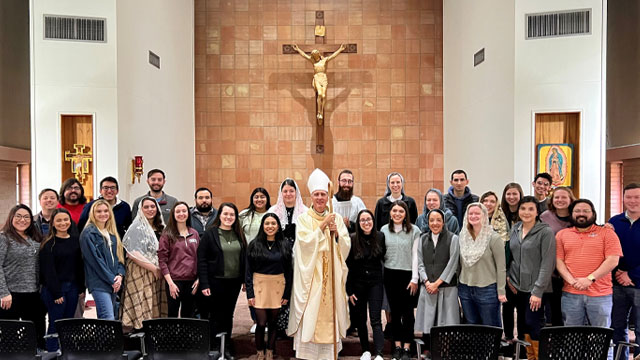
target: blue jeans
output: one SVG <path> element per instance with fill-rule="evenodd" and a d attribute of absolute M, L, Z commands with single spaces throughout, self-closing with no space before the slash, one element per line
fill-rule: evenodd
<path fill-rule="evenodd" d="M 91 293 L 93 297 L 96 304 L 97 318 L 100 319 L 111 320 L 115 320 L 116 296 L 115 292 L 107 292 L 95 290 Z"/>
<path fill-rule="evenodd" d="M 612 295 L 598 296 L 593 296 L 581 295 L 563 292 L 561 302 L 562 313 L 565 326 L 578 326 L 587 325 L 605 327 L 610 327 L 611 321 L 612 299 Z M 613 350 L 612 347 L 609 351 L 608 359 L 613 360 Z"/>
<path fill-rule="evenodd" d="M 501 327 L 501 322 L 500 303 L 498 299 L 497 288 L 496 283 L 483 287 L 468 286 L 464 284 L 460 283 L 458 287 L 458 293 L 462 307 L 464 316 L 467 324 L 477 324 Z"/>
<path fill-rule="evenodd" d="M 613 285 L 613 303 L 611 325 L 614 329 L 613 342 L 616 344 L 621 341 L 628 342 L 628 325 L 630 321 L 635 321 L 635 331 L 636 341 L 640 341 L 640 322 L 637 320 L 640 319 L 640 290 L 632 287 L 624 287 L 617 285 Z M 623 347 L 623 358 L 628 359 L 628 348 Z M 634 354 L 635 357 L 640 353 L 639 349 L 636 348 Z M 615 350 L 617 353 L 617 345 Z M 634 316 L 629 316 L 633 314 Z"/>
<path fill-rule="evenodd" d="M 74 316 L 78 301 L 78 295 L 79 297 L 77 286 L 71 282 L 65 282 L 61 284 L 62 296 L 64 300 L 62 304 L 57 304 L 54 302 L 55 298 L 46 286 L 43 286 L 41 292 L 41 297 L 48 311 L 49 317 L 49 324 L 47 334 L 53 334 L 57 332 L 55 325 L 55 321 L 60 319 L 73 318 Z M 57 339 L 50 338 L 46 340 L 47 351 L 57 351 L 59 347 Z"/>

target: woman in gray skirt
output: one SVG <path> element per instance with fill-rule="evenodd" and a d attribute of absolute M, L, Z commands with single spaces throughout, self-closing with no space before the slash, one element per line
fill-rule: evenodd
<path fill-rule="evenodd" d="M 418 248 L 418 269 L 421 283 L 415 325 L 415 330 L 423 333 L 423 339 L 428 350 L 430 342 L 429 334 L 432 326 L 459 324 L 460 318 L 458 299 L 456 271 L 458 267 L 459 257 L 459 251 L 458 236 L 448 230 L 445 224 L 445 215 L 441 209 L 432 209 L 427 215 L 428 230 L 422 234 Z"/>

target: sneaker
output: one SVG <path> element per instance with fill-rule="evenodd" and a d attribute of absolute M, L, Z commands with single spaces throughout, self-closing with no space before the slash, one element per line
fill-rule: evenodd
<path fill-rule="evenodd" d="M 255 334 L 256 329 L 257 325 L 257 324 L 254 323 L 250 329 L 250 333 L 253 334 Z"/>
<path fill-rule="evenodd" d="M 393 349 L 392 358 L 390 359 L 395 360 L 401 360 L 402 355 L 403 351 L 401 347 L 397 346 L 399 347 L 395 347 L 394 351 Z"/>
<path fill-rule="evenodd" d="M 403 349 L 401 357 L 401 360 L 411 360 L 410 349 L 404 348 L 406 349 Z"/>
<path fill-rule="evenodd" d="M 374 359 L 375 360 L 384 360 L 384 359 L 381 355 L 377 355 Z"/>
<path fill-rule="evenodd" d="M 371 360 L 371 353 L 369 351 L 365 351 L 360 358 L 360 360 Z"/>

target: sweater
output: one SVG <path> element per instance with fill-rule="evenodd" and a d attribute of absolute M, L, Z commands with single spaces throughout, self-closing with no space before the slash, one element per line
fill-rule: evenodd
<path fill-rule="evenodd" d="M 545 223 L 538 221 L 534 225 L 523 239 L 522 236 L 522 222 L 516 223 L 512 229 L 509 242 L 511 255 L 511 263 L 508 272 L 509 279 L 512 284 L 518 291 L 530 293 L 535 296 L 541 298 L 544 292 L 552 292 L 551 277 L 555 268 L 556 249 L 555 238 L 554 234 L 549 226 Z"/>
<path fill-rule="evenodd" d="M 0 298 L 5 297 L 13 293 L 30 293 L 38 291 L 38 277 L 39 265 L 38 261 L 39 243 L 29 238 L 26 239 L 27 244 L 22 244 L 11 238 L 7 234 L 0 232 Z"/>
<path fill-rule="evenodd" d="M 635 289 L 640 289 L 640 256 L 637 255 L 640 254 L 640 219 L 635 221 L 631 224 L 631 220 L 627 218 L 625 213 L 614 216 L 608 222 L 613 225 L 616 233 L 618 235 L 624 256 L 620 258 L 618 267 L 613 272 L 619 269 L 623 271 L 627 271 L 629 276 L 635 285 Z M 615 279 L 613 275 L 613 280 L 614 284 L 619 285 Z"/>
<path fill-rule="evenodd" d="M 453 185 L 448 189 L 448 193 L 444 195 L 443 199 L 445 204 L 445 207 L 449 209 L 457 219 L 458 223 L 462 227 L 465 212 L 468 205 L 479 201 L 479 197 L 476 195 L 471 193 L 469 187 L 465 187 L 465 190 L 463 196 L 459 198 L 455 196 Z"/>
<path fill-rule="evenodd" d="M 200 289 L 210 289 L 211 280 L 224 276 L 224 253 L 220 241 L 220 237 L 218 231 L 218 227 L 213 227 L 205 231 L 198 247 L 198 276 L 200 283 Z M 241 241 L 240 264 L 240 269 L 245 269 L 246 251 L 246 245 Z M 240 278 L 244 279 L 244 275 Z"/>
<path fill-rule="evenodd" d="M 191 218 L 189 226 L 197 231 L 200 239 L 206 230 L 207 229 L 212 226 L 214 220 L 215 220 L 217 213 L 216 209 L 212 208 L 207 219 L 206 224 L 203 224 L 198 217 L 200 213 L 195 207 L 190 208 Z"/>
<path fill-rule="evenodd" d="M 395 270 L 412 271 L 412 278 L 411 282 L 418 283 L 419 278 L 418 271 L 418 265 L 417 254 L 420 235 L 420 230 L 414 225 L 411 226 L 411 231 L 408 233 L 404 231 L 398 233 L 389 231 L 389 225 L 385 225 L 381 230 L 385 238 L 385 245 L 386 251 L 384 261 L 384 267 L 390 269 Z"/>
<path fill-rule="evenodd" d="M 382 251 L 375 257 L 371 256 L 370 246 L 366 243 L 362 250 L 363 253 L 361 258 L 356 258 L 354 252 L 354 244 L 356 240 L 356 234 L 351 234 L 351 249 L 346 261 L 347 266 L 349 270 L 346 285 L 346 290 L 348 295 L 354 294 L 355 288 L 365 287 L 368 288 L 376 284 L 381 284 L 383 281 L 383 264 L 386 252 L 385 239 L 383 232 L 377 232 L 376 239 L 367 239 L 370 241 L 376 241 L 380 246 Z"/>
<path fill-rule="evenodd" d="M 565 220 L 560 218 L 553 212 L 549 210 L 545 210 L 540 216 L 540 220 L 549 225 L 554 234 L 557 234 L 559 231 L 572 226 L 570 221 L 568 218 Z"/>
<path fill-rule="evenodd" d="M 375 208 L 375 222 L 377 230 L 381 230 L 383 226 L 388 225 L 390 220 L 390 213 L 392 202 L 385 196 L 377 201 Z M 407 204 L 409 212 L 408 216 L 411 223 L 413 224 L 416 222 L 418 215 L 417 207 L 414 199 L 403 194 L 401 200 Z"/>
<path fill-rule="evenodd" d="M 119 262 L 117 255 L 117 240 L 115 235 L 110 234 L 111 240 L 111 249 L 108 248 L 106 240 L 95 225 L 90 224 L 85 227 L 80 236 L 80 246 L 84 262 L 86 285 L 90 293 L 94 291 L 113 292 L 112 286 L 117 275 L 125 276 L 125 268 L 123 263 Z"/>
<path fill-rule="evenodd" d="M 42 283 L 51 293 L 55 300 L 63 296 L 61 288 L 62 283 L 69 282 L 74 283 L 78 289 L 80 293 L 84 293 L 84 267 L 80 245 L 78 236 L 71 236 L 68 238 L 62 238 L 56 237 L 46 242 L 40 252 L 40 266 Z"/>
<path fill-rule="evenodd" d="M 268 252 L 268 257 L 254 257 L 250 256 L 251 250 L 255 245 L 253 241 L 248 247 L 246 265 L 245 279 L 247 299 L 255 298 L 253 283 L 253 277 L 254 273 L 270 275 L 275 275 L 284 274 L 285 280 L 285 287 L 282 299 L 289 299 L 291 294 L 291 290 L 293 278 L 292 258 L 285 258 L 281 251 L 279 246 L 274 245 Z M 290 247 L 290 243 L 282 239 L 283 246 Z"/>
<path fill-rule="evenodd" d="M 174 281 L 180 280 L 189 281 L 194 281 L 197 277 L 197 251 L 200 240 L 198 233 L 195 229 L 189 227 L 187 236 L 178 238 L 172 245 L 167 234 L 163 233 L 159 239 L 158 256 L 159 267 L 163 275 L 169 274 Z"/>
<path fill-rule="evenodd" d="M 497 282 L 497 287 L 498 295 L 505 295 L 506 277 L 506 270 L 505 259 L 504 242 L 497 233 L 493 232 L 486 249 L 481 257 L 476 263 L 469 267 L 465 263 L 462 259 L 460 260 L 461 268 L 459 282 L 468 286 L 485 287 Z"/>

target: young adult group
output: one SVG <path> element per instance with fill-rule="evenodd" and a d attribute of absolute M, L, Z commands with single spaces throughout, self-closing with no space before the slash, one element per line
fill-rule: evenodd
<path fill-rule="evenodd" d="M 163 192 L 166 179 L 163 170 L 153 169 L 147 175 L 148 193 L 134 200 L 133 209 L 118 197 L 118 181 L 112 177 L 101 179 L 99 198 L 87 203 L 81 183 L 73 178 L 64 182 L 59 192 L 46 188 L 39 193 L 41 211 L 34 215 L 29 207 L 21 204 L 12 208 L 0 233 L 0 318 L 22 318 L 36 323 L 39 348 L 57 351 L 57 341 L 44 342 L 45 316 L 48 312 L 48 333 L 55 333 L 55 319 L 82 316 L 86 290 L 94 298 L 98 319 L 121 319 L 125 331 L 138 331 L 146 319 L 161 317 L 198 317 L 210 320 L 212 349 L 220 351 L 219 332 L 231 334 L 236 301 L 244 289 L 255 325 L 256 357 L 273 360 L 277 334 L 292 336 L 298 358 L 326 358 L 340 350 L 349 325 L 358 330 L 363 360 L 382 360 L 385 339 L 381 317 L 384 310 L 392 343 L 391 359 L 409 359 L 415 331 L 422 334 L 427 345 L 432 326 L 462 323 L 503 326 L 505 340 L 512 342 L 516 334 L 533 345 L 527 348 L 528 359 L 537 359 L 540 328 L 550 325 L 592 325 L 614 327 L 614 342 L 628 339 L 628 322 L 640 319 L 640 221 L 640 184 L 632 183 L 623 188 L 624 212 L 611 218 L 606 226 L 597 225 L 595 208 L 589 199 L 576 199 L 569 187 L 551 188 L 551 175 L 539 173 L 532 183 L 534 194 L 525 197 L 521 185 L 509 182 L 500 194 L 490 190 L 479 197 L 470 192 L 468 176 L 462 169 L 452 172 L 448 191 L 428 188 L 421 205 L 405 193 L 405 180 L 399 172 L 388 174 L 386 192 L 371 210 L 354 193 L 354 173 L 345 169 L 338 175 L 335 195 L 330 199 L 329 178 L 317 168 L 309 178 L 310 207 L 305 206 L 298 183 L 286 178 L 280 185 L 275 205 L 266 189 L 254 188 L 243 211 L 229 201 L 213 207 L 211 190 L 203 187 L 195 190 L 193 207 Z M 225 358 L 233 359 L 234 347 L 225 346 Z M 373 348 L 369 342 L 368 321 L 373 332 Z"/>

